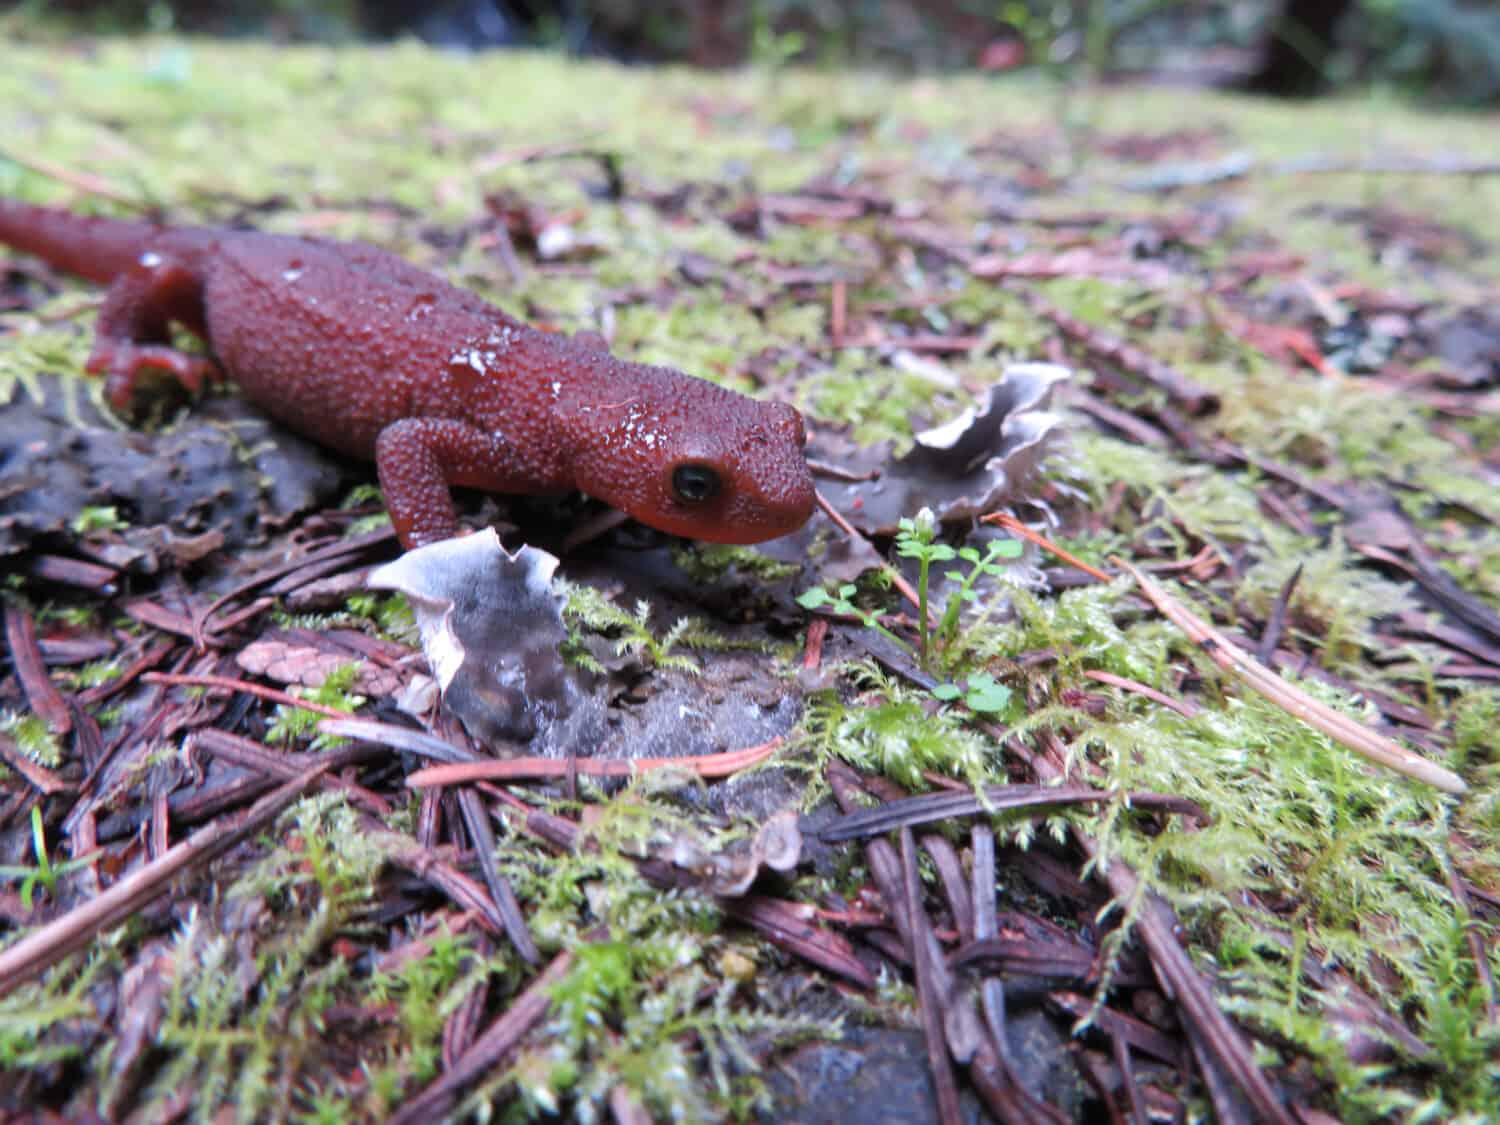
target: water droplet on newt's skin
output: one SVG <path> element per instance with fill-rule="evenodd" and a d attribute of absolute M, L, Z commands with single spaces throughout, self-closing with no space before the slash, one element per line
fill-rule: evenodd
<path fill-rule="evenodd" d="M 140 255 L 138 261 L 140 266 L 149 269 L 155 269 L 161 265 L 163 260 L 160 254 L 153 251 L 147 251 Z"/>
<path fill-rule="evenodd" d="M 480 375 L 488 375 L 488 368 L 485 362 L 485 356 L 475 348 L 461 348 L 449 356 L 449 364 L 455 366 L 467 366 Z"/>

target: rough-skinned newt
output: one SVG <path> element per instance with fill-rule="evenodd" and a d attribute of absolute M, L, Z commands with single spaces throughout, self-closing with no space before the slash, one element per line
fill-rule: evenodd
<path fill-rule="evenodd" d="M 386 504 L 403 545 L 411 547 L 456 535 L 460 528 L 448 488 L 456 484 L 507 493 L 559 494 L 578 489 L 660 530 L 709 541 L 750 544 L 793 532 L 809 518 L 814 502 L 801 415 L 787 404 L 760 402 L 675 370 L 619 360 L 592 334 L 567 337 L 529 327 L 479 298 L 372 246 L 251 232 L 88 217 L 0 199 L 0 240 L 61 269 L 108 285 L 87 370 L 106 377 L 106 396 L 117 411 L 128 410 L 141 372 L 163 369 L 191 390 L 224 373 L 259 407 L 288 427 L 345 454 L 375 461 Z M 170 346 L 173 323 L 206 340 L 212 360 Z"/>

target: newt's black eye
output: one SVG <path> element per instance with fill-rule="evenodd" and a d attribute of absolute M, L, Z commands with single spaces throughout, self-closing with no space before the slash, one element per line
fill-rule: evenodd
<path fill-rule="evenodd" d="M 673 489 L 678 499 L 689 504 L 699 504 L 707 501 L 717 494 L 721 486 L 720 476 L 715 470 L 705 465 L 690 463 L 678 466 L 674 471 L 672 478 Z"/>

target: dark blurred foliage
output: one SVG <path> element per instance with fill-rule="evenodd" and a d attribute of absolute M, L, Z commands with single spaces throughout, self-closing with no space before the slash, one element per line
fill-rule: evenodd
<path fill-rule="evenodd" d="M 705 66 L 800 63 L 830 65 L 873 64 L 908 70 L 1041 66 L 1063 73 L 1175 73 L 1240 85 L 1271 94 L 1303 95 L 1365 82 L 1397 83 L 1427 98 L 1476 104 L 1500 101 L 1500 4 L 1493 0 L 769 0 L 310 0 L 0 0 L 0 33 L 45 33 L 55 27 L 105 34 L 149 29 L 334 42 L 413 35 L 436 44 L 458 48 L 542 46 L 630 61 L 686 61 Z"/>
<path fill-rule="evenodd" d="M 1288 95 L 1305 95 L 1317 93 L 1331 84 L 1329 62 L 1335 47 L 1335 33 L 1354 5 L 1355 0 L 1285 0 L 1274 20 L 1258 66 L 1245 82 L 1246 88 L 1259 92 Z"/>

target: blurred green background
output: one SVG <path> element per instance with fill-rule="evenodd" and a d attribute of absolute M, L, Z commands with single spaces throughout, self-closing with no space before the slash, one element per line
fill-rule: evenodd
<path fill-rule="evenodd" d="M 538 46 L 631 62 L 684 62 L 710 67 L 796 63 L 834 67 L 872 65 L 900 70 L 1043 68 L 1069 78 L 1136 77 L 1247 88 L 1274 94 L 1301 95 L 1368 85 L 1400 88 L 1425 100 L 1474 105 L 1500 104 L 1500 5 L 1491 0 L 811 0 L 667 0 L 311 0 L 0 0 L 0 32 L 22 39 L 166 31 L 291 41 L 341 42 L 409 36 L 456 49 Z"/>

